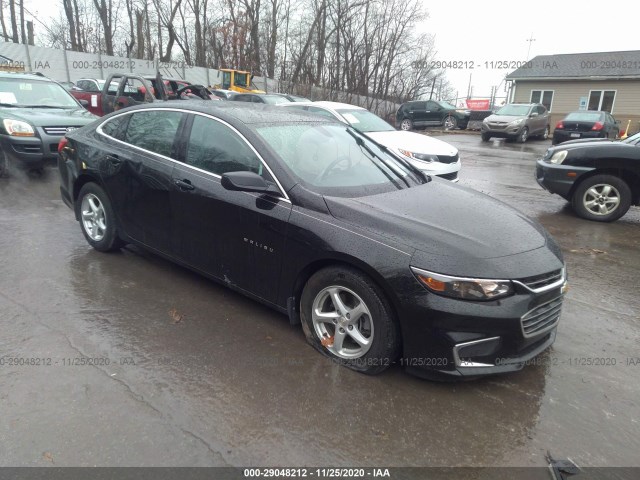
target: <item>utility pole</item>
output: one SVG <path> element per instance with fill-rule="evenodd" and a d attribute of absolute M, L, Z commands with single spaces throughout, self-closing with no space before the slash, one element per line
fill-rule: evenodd
<path fill-rule="evenodd" d="M 526 60 L 524 61 L 528 61 L 529 59 L 530 52 L 531 46 L 533 41 L 535 41 L 537 40 L 533 38 L 533 33 L 532 31 L 530 38 L 526 40 L 529 44 L 527 54 Z"/>
<path fill-rule="evenodd" d="M 472 77 L 472 73 L 470 73 L 469 78 L 468 88 L 467 95 L 467 99 L 470 99 L 471 97 L 472 90 L 471 83 Z"/>

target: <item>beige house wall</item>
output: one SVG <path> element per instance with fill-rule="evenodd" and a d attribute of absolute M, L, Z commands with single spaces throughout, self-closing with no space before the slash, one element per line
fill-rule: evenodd
<path fill-rule="evenodd" d="M 616 91 L 612 114 L 615 118 L 621 122 L 621 130 L 625 129 L 629 121 L 631 121 L 630 132 L 640 131 L 640 79 L 634 80 L 612 80 L 600 81 L 578 80 L 556 80 L 552 81 L 530 80 L 519 80 L 514 83 L 513 102 L 520 103 L 530 103 L 532 90 L 550 90 L 554 91 L 551 109 L 551 123 L 552 127 L 568 113 L 579 109 L 580 97 L 589 97 L 590 90 L 612 90 Z"/>

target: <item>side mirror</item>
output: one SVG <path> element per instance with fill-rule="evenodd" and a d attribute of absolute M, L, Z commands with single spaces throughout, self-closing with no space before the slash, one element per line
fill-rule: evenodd
<path fill-rule="evenodd" d="M 256 192 L 263 193 L 267 193 L 279 196 L 280 192 L 277 188 L 267 183 L 264 178 L 253 172 L 237 171 L 223 174 L 221 178 L 221 184 L 225 189 L 233 191 Z"/>
<path fill-rule="evenodd" d="M 539 116 L 540 115 L 536 112 L 534 112 L 530 114 L 530 116 L 531 118 Z"/>
<path fill-rule="evenodd" d="M 80 99 L 79 102 L 82 106 L 86 108 L 88 105 L 89 107 L 89 101 L 85 99 Z"/>

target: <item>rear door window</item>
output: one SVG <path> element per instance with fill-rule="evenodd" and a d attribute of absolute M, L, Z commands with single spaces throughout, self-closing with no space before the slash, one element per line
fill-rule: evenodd
<path fill-rule="evenodd" d="M 137 112 L 132 114 L 127 127 L 125 137 L 126 142 L 137 147 L 171 158 L 176 158 L 176 154 L 173 147 L 176 135 L 183 115 L 181 112 L 164 110 L 155 110 Z"/>

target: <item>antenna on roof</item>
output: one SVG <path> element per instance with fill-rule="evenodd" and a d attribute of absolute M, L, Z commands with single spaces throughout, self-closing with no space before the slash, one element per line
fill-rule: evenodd
<path fill-rule="evenodd" d="M 527 53 L 526 60 L 524 61 L 528 61 L 529 59 L 530 51 L 532 42 L 537 40 L 533 38 L 533 33 L 532 31 L 530 38 L 525 41 L 529 42 L 529 45 Z"/>

